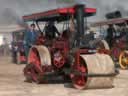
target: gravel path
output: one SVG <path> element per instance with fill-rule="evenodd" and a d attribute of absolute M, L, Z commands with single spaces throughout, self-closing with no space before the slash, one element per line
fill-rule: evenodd
<path fill-rule="evenodd" d="M 128 96 L 128 70 L 120 70 L 120 74 L 115 78 L 114 83 L 114 88 L 106 89 L 93 89 L 79 90 L 72 88 L 65 87 L 64 84 L 43 84 L 37 85 L 33 83 L 28 83 L 24 82 L 24 78 L 23 73 L 22 71 L 25 65 L 19 65 L 13 64 L 11 63 L 9 58 L 5 57 L 0 57 L 0 96 Z"/>

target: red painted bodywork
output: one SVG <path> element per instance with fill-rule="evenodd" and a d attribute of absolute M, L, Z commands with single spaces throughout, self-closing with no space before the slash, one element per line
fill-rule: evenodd
<path fill-rule="evenodd" d="M 66 59 L 69 52 L 69 42 L 70 41 L 61 39 L 59 40 L 55 40 L 57 41 L 53 42 L 52 51 L 53 57 L 52 55 L 53 59 L 53 64 L 58 68 L 59 68 L 63 67 L 66 62 Z M 60 57 L 61 59 L 57 61 L 56 60 L 54 56 L 56 52 L 55 53 L 56 48 L 59 52 L 60 50 Z M 58 66 L 57 67 L 57 65 L 58 65 Z"/>
<path fill-rule="evenodd" d="M 77 47 L 79 48 L 70 48 L 71 44 L 70 37 L 66 33 L 62 34 L 61 35 L 61 36 L 57 38 L 51 39 L 53 40 L 48 40 L 47 38 L 43 41 L 42 42 L 39 38 L 38 41 L 37 41 L 40 46 L 41 42 L 42 44 L 47 46 L 49 50 L 51 56 L 51 60 L 52 64 L 51 65 L 43 64 L 41 65 L 40 59 L 36 51 L 37 50 L 32 50 L 32 51 L 31 55 L 30 60 L 38 70 L 40 70 L 41 71 L 37 74 L 39 77 L 41 73 L 42 77 L 44 76 L 42 74 L 49 72 L 51 72 L 52 74 L 53 70 L 55 73 L 56 71 L 62 73 L 64 66 L 67 69 L 72 69 L 77 70 L 77 71 L 82 73 L 83 74 L 87 73 L 87 69 L 83 61 L 80 56 L 82 54 L 92 54 L 89 52 L 89 48 L 82 48 L 84 49 Z M 23 19 L 26 21 L 32 21 L 30 20 L 37 21 L 35 20 L 45 21 L 46 23 L 47 19 L 49 22 L 51 19 L 55 21 L 56 21 L 61 18 L 63 19 L 60 21 L 68 20 L 64 18 L 70 14 L 75 16 L 73 17 L 76 17 L 75 10 L 76 6 L 73 7 L 65 8 L 61 8 L 45 12 L 39 13 L 34 14 L 26 16 L 23 16 Z M 86 83 L 85 77 L 84 75 L 76 76 L 72 74 L 71 78 L 72 77 L 76 82 L 77 85 L 77 82 L 79 86 L 84 86 Z M 85 15 L 85 17 L 92 15 L 96 13 L 96 9 L 92 8 L 86 8 L 84 9 Z M 72 73 L 68 73 L 69 76 Z M 50 43 L 49 44 L 48 46 L 46 43 Z M 81 83 L 79 85 L 79 82 L 83 82 Z M 35 78 L 35 76 L 32 77 Z M 31 73 L 34 74 L 36 73 Z M 68 64 L 68 68 L 67 66 Z M 73 68 L 72 66 L 73 64 Z M 25 74 L 27 74 L 26 72 Z M 66 75 L 65 73 L 64 75 Z"/>
<path fill-rule="evenodd" d="M 62 35 L 60 39 L 59 37 L 59 41 L 57 38 L 53 43 L 52 41 L 52 45 L 49 49 L 52 55 L 52 61 L 53 65 L 54 65 L 59 68 L 60 68 L 66 63 L 67 57 L 68 54 L 70 49 L 69 48 L 69 38 L 71 37 L 67 37 L 68 35 L 66 37 Z M 38 20 L 42 20 L 42 17 L 45 22 L 45 19 L 51 20 L 51 18 L 55 18 L 54 20 L 56 21 L 57 19 L 62 17 L 62 18 L 70 14 L 75 16 L 76 6 L 72 6 L 74 7 L 60 8 L 44 12 L 37 13 L 25 16 L 23 16 L 24 21 L 29 21 L 34 20 L 32 21 Z M 84 9 L 85 15 L 85 17 L 88 16 L 92 15 L 96 13 L 96 9 L 94 8 L 86 8 Z M 56 61 L 54 57 L 55 53 L 54 51 L 56 50 L 60 50 L 63 57 L 60 61 Z M 87 53 L 87 50 L 86 49 L 82 50 L 84 49 L 80 50 L 76 53 L 76 57 L 75 57 L 77 65 L 78 64 L 80 63 L 79 57 L 81 52 L 82 53 Z M 43 37 L 40 37 L 37 41 L 37 43 L 38 45 L 43 44 L 48 41 Z M 64 19 L 66 18 L 62 19 L 62 21 L 66 20 Z M 60 66 L 56 66 L 59 65 L 60 62 Z M 42 38 L 44 39 L 41 39 Z"/>
<path fill-rule="evenodd" d="M 23 18 L 25 21 L 36 20 L 42 18 L 43 17 L 52 16 L 56 15 L 54 16 L 58 15 L 56 16 L 60 15 L 73 14 L 75 13 L 75 7 L 71 7 L 67 8 L 60 8 L 49 11 L 37 13 L 25 16 L 23 16 Z M 86 14 L 95 14 L 96 13 L 96 9 L 94 8 L 85 8 L 85 10 L 84 10 Z"/>

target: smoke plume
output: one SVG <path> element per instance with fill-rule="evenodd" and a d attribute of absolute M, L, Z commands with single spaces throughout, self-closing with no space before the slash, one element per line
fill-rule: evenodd
<path fill-rule="evenodd" d="M 97 8 L 97 12 L 96 16 L 90 19 L 90 20 L 95 21 L 105 19 L 105 17 L 104 17 L 107 12 L 111 12 L 116 10 L 120 10 L 122 12 L 123 16 L 128 16 L 128 10 L 127 3 L 128 5 L 128 0 L 0 0 L 0 25 L 1 25 L 18 24 L 22 26 L 24 25 L 22 18 L 23 15 L 31 14 L 37 12 L 45 11 L 48 10 L 62 7 L 67 6 L 72 6 L 72 5 L 80 3 L 85 4 L 89 7 L 92 7 Z"/>

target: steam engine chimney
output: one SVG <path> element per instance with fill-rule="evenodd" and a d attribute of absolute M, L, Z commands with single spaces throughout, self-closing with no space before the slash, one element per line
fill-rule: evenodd
<path fill-rule="evenodd" d="M 84 11 L 85 5 L 81 4 L 80 5 L 76 5 L 75 9 L 76 11 L 76 24 L 77 30 L 76 34 L 77 46 L 80 46 L 80 39 L 84 33 L 84 16 L 85 12 Z"/>

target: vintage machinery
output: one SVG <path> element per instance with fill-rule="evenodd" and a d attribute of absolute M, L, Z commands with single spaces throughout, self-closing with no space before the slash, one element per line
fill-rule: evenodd
<path fill-rule="evenodd" d="M 121 18 L 122 18 L 122 15 L 120 11 L 118 10 L 113 12 L 107 13 L 105 17 L 108 19 Z"/>
<path fill-rule="evenodd" d="M 128 31 L 127 28 L 127 24 L 128 18 L 115 18 L 117 19 L 112 19 L 104 21 L 97 22 L 92 24 L 91 26 L 94 27 L 98 27 L 102 28 L 108 25 L 112 25 L 115 26 L 120 27 L 119 30 L 118 29 L 116 33 L 121 34 L 118 36 L 114 36 L 112 39 L 112 44 L 113 42 L 111 49 L 109 50 L 108 51 L 109 54 L 113 57 L 114 61 L 118 62 L 121 68 L 123 69 L 127 69 L 128 67 L 128 63 L 127 61 L 128 57 L 127 53 L 128 55 L 127 50 L 128 46 L 127 45 L 128 40 L 127 39 L 128 34 L 127 31 Z"/>
<path fill-rule="evenodd" d="M 125 50 L 121 52 L 119 58 L 119 63 L 121 68 L 123 69 L 127 69 L 128 67 L 128 51 L 126 50 Z"/>
<path fill-rule="evenodd" d="M 87 8 L 86 9 L 84 5 L 75 5 L 75 6 L 67 8 L 61 8 L 40 13 L 33 14 L 31 15 L 25 16 L 22 18 L 26 21 L 36 21 L 37 25 L 40 22 L 44 22 L 51 21 L 56 22 L 69 21 L 72 16 L 73 16 L 75 21 L 76 21 L 76 31 L 72 32 L 69 30 L 66 32 L 70 33 L 68 38 L 63 37 L 63 34 L 62 36 L 50 41 L 51 40 L 45 39 L 44 45 L 33 45 L 30 50 L 28 58 L 28 63 L 24 69 L 24 74 L 26 78 L 27 82 L 28 81 L 39 83 L 47 83 L 51 80 L 55 80 L 56 82 L 59 78 L 65 81 L 72 81 L 72 83 L 74 87 L 79 89 L 90 88 L 95 88 L 112 87 L 113 85 L 113 81 L 115 74 L 116 76 L 115 70 L 114 63 L 109 55 L 102 53 L 103 52 L 98 53 L 98 52 L 95 48 L 91 48 L 80 43 L 84 40 L 80 38 L 83 37 L 84 31 L 84 19 L 86 19 L 86 17 L 94 15 L 96 13 L 96 9 L 92 8 Z"/>
<path fill-rule="evenodd" d="M 20 30 L 12 32 L 12 36 L 13 38 L 11 46 L 12 44 L 12 59 L 13 63 L 20 64 L 24 63 L 22 64 L 26 63 L 26 59 L 24 45 L 24 34 L 25 30 Z"/>

